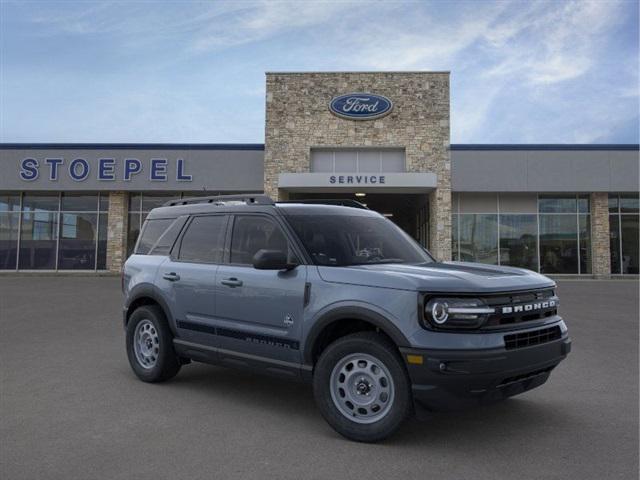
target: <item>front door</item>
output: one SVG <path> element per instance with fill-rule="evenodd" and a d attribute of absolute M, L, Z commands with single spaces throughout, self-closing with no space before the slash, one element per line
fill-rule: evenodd
<path fill-rule="evenodd" d="M 221 348 L 282 361 L 300 362 L 300 336 L 303 318 L 306 266 L 300 265 L 289 271 L 257 270 L 252 265 L 253 256 L 261 249 L 280 250 L 288 253 L 292 262 L 294 256 L 290 243 L 282 227 L 276 219 L 267 215 L 250 214 L 234 215 L 228 258 L 218 269 L 216 277 L 216 321 Z"/>

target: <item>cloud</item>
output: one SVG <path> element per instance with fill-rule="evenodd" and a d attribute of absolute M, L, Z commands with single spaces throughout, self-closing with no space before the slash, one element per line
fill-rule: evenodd
<path fill-rule="evenodd" d="M 252 117 L 252 132 L 261 131 L 255 112 L 262 112 L 264 91 L 263 70 L 451 70 L 452 138 L 453 142 L 562 141 L 615 138 L 615 126 L 637 121 L 638 87 L 637 3 L 620 1 L 380 2 L 263 1 L 151 3 L 142 2 L 58 3 L 12 3 L 11 18 L 20 12 L 19 45 L 33 38 L 40 48 L 43 36 L 51 47 L 51 59 L 61 55 L 66 64 L 44 58 L 45 67 L 34 62 L 24 71 L 3 60 L 5 75 L 15 86 L 31 77 L 34 91 L 41 88 L 38 77 L 54 84 L 56 68 L 87 76 L 81 84 L 60 80 L 58 92 L 89 88 L 104 77 L 118 84 L 123 96 L 108 96 L 110 113 L 124 124 L 136 123 L 126 136 L 139 132 L 141 142 L 174 136 L 194 141 L 210 141 L 213 129 L 188 118 L 200 118 L 215 126 L 216 134 L 248 140 L 242 116 Z M 166 120 L 153 126 L 130 116 L 129 103 L 137 105 L 137 111 L 152 111 L 155 118 L 164 111 Z M 144 96 L 145 82 L 152 77 L 160 82 L 153 96 Z M 238 115 L 237 125 L 219 109 L 226 108 Z M 4 98 L 17 97 L 5 81 Z M 33 108 L 56 101 L 42 96 Z M 29 54 L 14 56 L 22 69 Z M 124 132 L 113 125 L 104 125 L 104 131 Z M 166 90 L 168 99 L 158 100 Z M 96 101 L 93 108 L 106 108 Z M 73 126 L 82 132 L 83 124 Z"/>

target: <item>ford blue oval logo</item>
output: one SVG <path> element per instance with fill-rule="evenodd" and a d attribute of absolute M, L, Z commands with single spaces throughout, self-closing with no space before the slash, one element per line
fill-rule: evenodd
<path fill-rule="evenodd" d="M 337 116 L 344 118 L 358 120 L 368 120 L 381 117 L 389 113 L 393 107 L 391 100 L 384 96 L 367 93 L 352 93 L 334 97 L 329 104 L 330 111 Z"/>

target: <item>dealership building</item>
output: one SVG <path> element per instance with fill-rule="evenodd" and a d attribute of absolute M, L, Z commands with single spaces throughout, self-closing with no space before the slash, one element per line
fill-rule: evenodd
<path fill-rule="evenodd" d="M 524 267 L 547 274 L 596 276 L 637 275 L 639 270 L 639 145 L 521 145 L 451 144 L 449 76 L 447 72 L 296 72 L 266 74 L 265 144 L 0 144 L 0 272 L 41 271 L 119 271 L 135 242 L 148 211 L 176 197 L 264 192 L 276 200 L 323 199 L 354 199 L 387 216 L 441 260 L 459 260 Z"/>

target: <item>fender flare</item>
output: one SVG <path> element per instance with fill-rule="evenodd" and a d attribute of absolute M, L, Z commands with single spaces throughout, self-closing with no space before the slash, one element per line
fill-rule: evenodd
<path fill-rule="evenodd" d="M 410 344 L 406 337 L 394 323 L 382 314 L 367 308 L 359 306 L 342 306 L 331 310 L 321 315 L 315 322 L 307 335 L 304 343 L 303 358 L 304 363 L 308 365 L 313 365 L 313 360 L 312 356 L 314 346 L 323 330 L 329 325 L 342 319 L 350 319 L 361 320 L 371 324 L 380 329 L 390 337 L 397 347 L 408 347 Z"/>
<path fill-rule="evenodd" d="M 171 311 L 167 302 L 163 299 L 161 295 L 157 294 L 156 290 L 153 285 L 147 284 L 139 284 L 134 287 L 127 299 L 127 301 L 124 306 L 126 310 L 126 320 L 128 323 L 129 314 L 128 310 L 132 304 L 141 298 L 149 298 L 158 304 L 163 311 L 166 317 L 173 334 L 176 335 L 176 324 Z"/>

